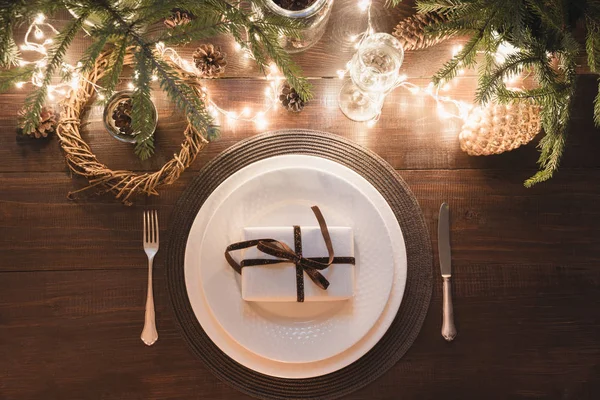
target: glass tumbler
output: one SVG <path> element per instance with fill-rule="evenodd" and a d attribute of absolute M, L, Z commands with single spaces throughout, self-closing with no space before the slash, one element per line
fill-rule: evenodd
<path fill-rule="evenodd" d="M 281 7 L 272 0 L 265 0 L 259 10 L 262 15 L 274 15 L 290 19 L 299 23 L 301 38 L 295 38 L 282 35 L 280 42 L 281 46 L 289 53 L 295 53 L 303 51 L 307 49 L 319 41 L 325 31 L 326 26 L 331 13 L 334 0 L 315 0 L 306 8 L 299 10 L 288 10 Z"/>
<path fill-rule="evenodd" d="M 368 121 L 377 118 L 381 112 L 384 100 L 387 94 L 396 87 L 399 80 L 399 70 L 404 58 L 404 53 L 401 43 L 391 35 L 384 33 L 377 33 L 365 37 L 360 44 L 358 50 L 350 61 L 348 71 L 351 79 L 344 84 L 339 94 L 339 106 L 343 113 L 350 119 L 356 121 Z"/>

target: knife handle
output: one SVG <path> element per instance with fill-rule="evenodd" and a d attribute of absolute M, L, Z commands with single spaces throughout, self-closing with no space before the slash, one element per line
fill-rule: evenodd
<path fill-rule="evenodd" d="M 443 320 L 441 332 L 442 336 L 448 341 L 452 341 L 456 337 L 457 333 L 454 321 L 453 305 L 452 301 L 451 288 L 450 277 L 443 277 Z"/>

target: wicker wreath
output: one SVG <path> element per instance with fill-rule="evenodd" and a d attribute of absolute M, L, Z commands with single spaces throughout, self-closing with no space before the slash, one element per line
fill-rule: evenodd
<path fill-rule="evenodd" d="M 158 171 L 150 173 L 137 173 L 130 171 L 113 171 L 98 160 L 80 134 L 81 118 L 84 109 L 94 94 L 94 84 L 105 75 L 111 62 L 112 50 L 107 50 L 99 56 L 93 69 L 81 79 L 78 88 L 73 90 L 67 98 L 61 102 L 60 122 L 57 128 L 57 133 L 61 146 L 65 153 L 66 161 L 71 171 L 88 179 L 89 186 L 76 191 L 69 192 L 68 197 L 72 198 L 75 193 L 95 187 L 100 188 L 102 192 L 111 192 L 126 205 L 132 205 L 131 198 L 137 194 L 158 195 L 157 188 L 164 184 L 171 184 L 176 181 L 184 170 L 192 163 L 199 152 L 208 142 L 202 134 L 189 123 L 184 132 L 184 139 L 179 152 Z M 201 97 L 206 96 L 197 77 L 186 72 L 166 57 L 164 61 L 170 64 L 183 80 Z M 133 64 L 135 48 L 129 48 L 123 61 L 125 66 Z"/>

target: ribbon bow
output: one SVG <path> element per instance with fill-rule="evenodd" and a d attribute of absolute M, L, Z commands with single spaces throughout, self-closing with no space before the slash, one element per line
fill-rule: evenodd
<path fill-rule="evenodd" d="M 325 220 L 320 210 L 317 206 L 310 207 L 318 222 L 328 253 L 328 257 L 306 258 L 302 256 L 302 248 L 301 231 L 299 226 L 294 226 L 294 250 L 284 243 L 273 239 L 258 239 L 245 241 L 232 244 L 228 246 L 225 252 L 225 257 L 229 264 L 237 273 L 241 274 L 242 268 L 252 266 L 274 264 L 288 261 L 294 263 L 296 268 L 297 302 L 304 302 L 304 284 L 303 271 L 307 274 L 316 285 L 325 290 L 329 287 L 329 282 L 319 271 L 325 269 L 334 263 L 341 263 L 354 264 L 354 257 L 335 257 L 331 239 Z M 231 255 L 230 252 L 247 248 L 254 247 L 255 245 L 259 251 L 278 258 L 276 259 L 250 259 L 244 260 L 240 263 L 236 262 Z"/>

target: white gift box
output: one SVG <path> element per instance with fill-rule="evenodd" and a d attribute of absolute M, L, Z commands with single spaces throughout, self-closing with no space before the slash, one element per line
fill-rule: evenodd
<path fill-rule="evenodd" d="M 247 301 L 276 302 L 297 302 L 296 267 L 294 263 L 286 261 L 275 264 L 249 266 L 242 268 L 242 298 Z M 345 300 L 352 297 L 354 292 L 354 286 L 355 266 L 351 264 L 331 264 L 328 268 L 319 271 L 330 283 L 329 287 L 325 290 L 317 286 L 305 272 L 304 275 L 304 301 L 328 301 Z M 294 251 L 294 227 L 250 227 L 244 228 L 244 240 L 267 239 L 274 239 L 285 243 Z M 318 226 L 301 227 L 302 249 L 303 258 L 321 257 L 328 258 L 328 252 L 321 232 Z M 354 257 L 354 243 L 352 227 L 328 227 L 334 251 L 335 257 Z M 277 259 L 260 251 L 255 246 L 244 251 L 242 255 L 243 259 Z"/>

